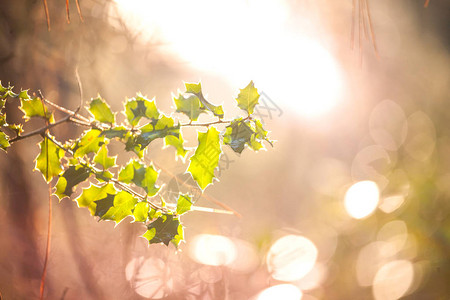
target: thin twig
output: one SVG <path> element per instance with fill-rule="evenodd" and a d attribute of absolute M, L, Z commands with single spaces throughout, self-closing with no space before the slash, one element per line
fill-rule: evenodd
<path fill-rule="evenodd" d="M 66 0 L 66 9 L 67 23 L 70 24 L 70 20 L 69 7 L 69 0 Z"/>
<path fill-rule="evenodd" d="M 368 0 L 363 0 L 367 3 L 365 3 L 366 7 L 368 20 L 369 26 L 369 30 L 372 42 L 372 43 L 376 57 L 379 58 L 379 55 L 376 42 L 375 35 L 371 18 L 370 10 Z"/>
<path fill-rule="evenodd" d="M 46 17 L 48 30 L 49 31 L 51 30 L 50 23 L 49 11 L 48 10 L 47 0 L 43 0 L 43 3 Z"/>
<path fill-rule="evenodd" d="M 78 107 L 77 108 L 74 112 L 74 114 L 77 114 L 81 108 L 83 104 L 83 90 L 80 77 L 78 71 L 78 65 L 75 69 L 75 74 L 79 90 L 80 96 L 80 102 Z"/>
<path fill-rule="evenodd" d="M 79 0 L 76 0 L 76 4 L 78 12 L 81 22 L 85 22 L 84 21 L 81 10 L 79 2 Z"/>
<path fill-rule="evenodd" d="M 26 134 L 17 136 L 9 141 L 11 143 L 30 137 L 36 135 L 42 134 L 46 132 L 47 130 L 52 128 L 62 123 L 70 121 L 70 116 L 67 116 L 62 119 L 57 121 L 46 126 L 33 131 Z"/>
<path fill-rule="evenodd" d="M 65 113 L 68 114 L 73 115 L 73 116 L 78 118 L 86 122 L 90 123 L 90 120 L 87 118 L 75 112 L 60 106 L 46 99 L 44 99 L 45 103 L 46 103 L 60 111 Z"/>
<path fill-rule="evenodd" d="M 52 192 L 51 185 L 49 181 L 49 153 L 48 140 L 46 141 L 44 137 L 44 145 L 46 152 L 46 179 L 48 182 L 48 201 L 49 209 L 47 234 L 47 238 L 46 251 L 43 270 L 41 278 L 40 291 L 40 300 L 42 300 L 44 296 L 45 282 L 48 263 L 50 252 L 51 243 L 52 221 L 52 205 L 51 198 Z M 38 91 L 41 95 L 41 102 L 44 114 L 44 116 L 47 116 L 47 110 L 43 100 L 44 98 L 40 90 Z M 45 118 L 45 121 L 47 129 L 45 131 L 45 136 L 49 136 L 48 131 L 49 133 L 48 126 L 50 126 L 49 119 Z"/>

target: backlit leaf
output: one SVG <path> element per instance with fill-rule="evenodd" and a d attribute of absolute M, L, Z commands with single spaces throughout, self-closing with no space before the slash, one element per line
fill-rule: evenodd
<path fill-rule="evenodd" d="M 79 141 L 77 141 L 74 147 L 74 152 L 73 156 L 76 158 L 82 157 L 87 154 L 94 152 L 95 154 L 100 148 L 100 146 L 104 144 L 104 136 L 100 135 L 102 131 L 95 129 L 91 129 L 87 131 L 86 131 L 83 136 Z"/>
<path fill-rule="evenodd" d="M 172 215 L 166 214 L 159 217 L 154 221 L 147 226 L 147 230 L 143 236 L 148 240 L 150 244 L 159 243 L 163 243 L 166 245 L 168 245 L 170 241 L 174 240 L 174 238 L 177 243 L 177 237 L 179 236 L 178 229 L 180 223 L 178 218 Z M 176 245 L 178 245 L 179 241 L 178 242 Z"/>
<path fill-rule="evenodd" d="M 158 119 L 160 114 L 153 99 L 152 101 L 151 101 L 139 93 L 136 97 L 128 100 L 125 105 L 125 113 L 129 122 L 132 126 L 136 126 L 141 118 L 144 117 L 151 120 Z"/>
<path fill-rule="evenodd" d="M 219 133 L 215 127 L 210 127 L 206 133 L 198 132 L 198 138 L 199 144 L 196 150 L 194 155 L 190 159 L 190 163 L 187 171 L 191 173 L 194 179 L 203 191 L 208 185 L 212 183 L 214 176 L 214 170 L 218 165 L 219 159 L 221 152 L 219 136 Z"/>
<path fill-rule="evenodd" d="M 101 165 L 103 168 L 105 170 L 113 166 L 115 166 L 117 156 L 111 157 L 109 157 L 107 148 L 105 144 L 103 144 L 100 149 L 94 157 L 94 162 L 95 162 Z"/>
<path fill-rule="evenodd" d="M 115 221 L 117 223 L 121 222 L 124 218 L 133 214 L 132 211 L 135 207 L 137 203 L 137 199 L 131 194 L 125 191 L 119 191 L 113 198 L 113 204 L 104 214 L 100 216 L 103 219 L 107 219 Z M 96 201 L 97 205 L 96 213 L 98 209 L 98 201 Z M 110 202 L 106 203 L 106 204 L 110 205 Z M 106 205 L 105 206 L 101 208 L 106 208 Z"/>
<path fill-rule="evenodd" d="M 42 100 L 38 97 L 29 100 L 21 99 L 21 104 L 20 108 L 24 113 L 24 118 L 27 120 L 31 118 L 36 116 L 38 117 L 42 117 L 47 119 L 53 121 L 53 118 L 51 112 L 49 112 L 47 107 L 43 104 Z"/>
<path fill-rule="evenodd" d="M 1 132 L 0 133 L 0 148 L 6 151 L 6 150 L 10 145 L 8 136 L 5 133 Z"/>
<path fill-rule="evenodd" d="M 146 191 L 149 196 L 153 196 L 159 191 L 159 187 L 156 185 L 156 181 L 159 174 L 154 168 L 153 166 L 146 166 L 142 163 L 135 160 L 131 160 L 125 167 L 120 170 L 118 180 L 127 183 L 133 183 L 137 186 L 142 187 Z"/>
<path fill-rule="evenodd" d="M 187 195 L 180 194 L 178 199 L 177 202 L 176 214 L 180 215 L 191 210 L 192 202 L 191 198 L 190 196 L 186 194 Z"/>
<path fill-rule="evenodd" d="M 135 222 L 145 222 L 147 219 L 149 215 L 149 204 L 146 202 L 140 202 L 136 204 L 136 205 L 133 212 L 133 215 Z"/>
<path fill-rule="evenodd" d="M 241 153 L 245 147 L 246 144 L 250 144 L 251 138 L 254 133 L 253 129 L 250 126 L 248 121 L 246 122 L 240 118 L 233 121 L 226 129 L 223 139 L 224 144 L 229 145 L 236 153 Z"/>
<path fill-rule="evenodd" d="M 96 98 L 91 100 L 89 104 L 89 110 L 96 120 L 103 123 L 109 123 L 111 124 L 115 122 L 115 117 L 111 110 L 109 106 L 106 102 L 104 102 L 106 101 L 99 96 Z"/>
<path fill-rule="evenodd" d="M 169 135 L 165 137 L 164 142 L 164 147 L 168 147 L 170 145 L 176 148 L 176 155 L 182 157 L 183 159 L 185 158 L 187 153 L 188 153 L 188 150 L 184 148 L 183 143 L 184 142 L 182 137 L 181 133 L 180 133 L 178 138 L 172 135 Z"/>
<path fill-rule="evenodd" d="M 196 95 L 187 93 L 189 94 L 179 94 L 178 98 L 173 98 L 174 101 L 176 106 L 176 111 L 179 112 L 183 113 L 187 115 L 191 121 L 196 121 L 201 113 L 205 111 L 201 109 L 201 104 L 200 100 Z"/>
<path fill-rule="evenodd" d="M 238 104 L 238 107 L 248 112 L 249 115 L 253 114 L 254 108 L 258 103 L 258 102 L 260 95 L 259 95 L 257 90 L 254 86 L 254 84 L 252 80 L 244 89 L 240 89 L 240 92 L 236 100 Z"/>
<path fill-rule="evenodd" d="M 89 178 L 90 174 L 89 169 L 84 167 L 71 165 L 64 172 L 59 178 L 56 184 L 56 189 L 55 194 L 60 200 L 67 196 L 68 198 L 73 194 L 73 190 L 75 186 Z"/>
<path fill-rule="evenodd" d="M 94 202 L 99 200 L 104 199 L 109 195 L 107 194 L 113 195 L 117 192 L 113 184 L 110 183 L 99 186 L 92 184 L 87 188 L 83 189 L 81 195 L 75 199 L 79 207 L 87 207 L 93 216 L 95 215 L 97 206 L 98 205 Z M 103 205 L 106 203 L 102 203 Z"/>
<path fill-rule="evenodd" d="M 48 182 L 54 177 L 58 175 L 62 172 L 61 159 L 64 155 L 64 151 L 60 148 L 52 141 L 47 138 L 43 138 L 45 139 L 39 144 L 40 149 L 40 153 L 36 159 L 36 164 L 35 169 L 40 171 L 44 177 L 44 179 Z"/>
<path fill-rule="evenodd" d="M 186 93 L 191 93 L 198 97 L 201 103 L 201 107 L 202 109 L 206 109 L 210 111 L 216 116 L 220 118 L 224 117 L 224 112 L 222 106 L 216 106 L 207 101 L 204 96 L 202 92 L 201 84 L 200 82 L 196 84 L 194 83 L 185 83 L 186 89 Z"/>

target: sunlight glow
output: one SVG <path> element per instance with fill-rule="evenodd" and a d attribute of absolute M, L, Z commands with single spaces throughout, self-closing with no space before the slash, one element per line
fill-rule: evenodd
<path fill-rule="evenodd" d="M 345 197 L 344 204 L 347 211 L 350 216 L 356 219 L 361 219 L 371 214 L 377 207 L 379 200 L 379 191 L 378 187 L 375 182 L 369 181 L 361 181 L 352 185 L 347 191 Z"/>
<path fill-rule="evenodd" d="M 295 286 L 291 284 L 280 284 L 268 288 L 259 293 L 256 299 L 257 300 L 276 300 L 280 299 L 289 300 L 301 300 L 302 298 L 302 292 Z"/>
<path fill-rule="evenodd" d="M 235 260 L 236 254 L 236 248 L 232 241 L 228 238 L 223 236 L 206 234 L 201 234 L 194 237 L 190 243 L 189 252 L 191 258 L 199 263 L 206 265 L 215 266 L 225 265 L 229 264 Z"/>
<path fill-rule="evenodd" d="M 318 252 L 317 248 L 312 241 L 304 237 L 295 235 L 287 235 L 277 240 L 271 247 L 267 255 L 267 263 L 268 269 L 274 279 L 284 281 L 294 281 L 303 278 L 306 274 L 312 270 L 317 260 Z"/>
<path fill-rule="evenodd" d="M 191 1 L 115 0 L 118 16 L 112 8 L 111 19 L 120 17 L 131 31 L 140 33 L 140 39 L 157 41 L 161 51 L 178 57 L 180 63 L 189 64 L 195 68 L 219 75 L 229 81 L 233 88 L 243 88 L 251 79 L 269 95 L 284 110 L 294 111 L 303 116 L 310 117 L 320 116 L 332 109 L 340 99 L 343 85 L 341 75 L 336 62 L 331 55 L 318 41 L 318 33 L 308 32 L 308 35 L 300 31 L 301 26 L 296 26 L 299 19 L 309 17 L 305 15 L 292 14 L 288 0 L 278 1 L 241 1 L 235 0 L 227 1 L 195 0 Z"/>
<path fill-rule="evenodd" d="M 411 262 L 406 260 L 398 260 L 387 263 L 380 268 L 376 274 L 373 283 L 373 293 L 375 300 L 393 300 L 401 298 L 409 289 L 414 279 L 414 268 Z"/>

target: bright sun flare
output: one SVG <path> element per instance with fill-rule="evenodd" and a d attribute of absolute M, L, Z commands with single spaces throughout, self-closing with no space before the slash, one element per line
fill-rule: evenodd
<path fill-rule="evenodd" d="M 311 117 L 323 115 L 336 105 L 341 95 L 342 81 L 338 66 L 329 52 L 316 41 L 299 32 L 297 26 L 293 25 L 287 1 L 261 1 L 251 0 L 247 1 L 233 0 L 227 1 L 195 0 L 189 1 L 115 0 L 120 16 L 131 29 L 140 32 L 143 39 L 155 38 L 164 41 L 164 50 L 175 55 L 195 68 L 220 75 L 227 79 L 234 88 L 242 88 L 251 80 L 285 111 L 294 111 L 302 116 Z M 294 16 L 304 18 L 308 16 Z"/>

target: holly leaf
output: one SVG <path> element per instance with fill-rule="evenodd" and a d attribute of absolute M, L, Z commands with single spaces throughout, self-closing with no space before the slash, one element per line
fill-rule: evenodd
<path fill-rule="evenodd" d="M 64 172 L 59 178 L 56 184 L 56 189 L 55 194 L 61 201 L 65 197 L 69 197 L 73 194 L 73 190 L 75 186 L 89 178 L 90 174 L 90 170 L 84 167 L 71 165 Z"/>
<path fill-rule="evenodd" d="M 31 99 L 20 99 L 21 101 L 21 105 L 19 108 L 23 111 L 24 115 L 24 119 L 28 121 L 31 117 L 41 117 L 51 121 L 52 122 L 54 121 L 52 113 L 48 111 L 48 108 L 44 105 L 42 100 L 38 97 Z"/>
<path fill-rule="evenodd" d="M 107 148 L 105 144 L 103 144 L 100 149 L 94 157 L 94 162 L 100 164 L 103 168 L 105 170 L 116 165 L 116 162 L 117 156 L 111 157 L 108 156 L 108 152 Z"/>
<path fill-rule="evenodd" d="M 199 144 L 196 150 L 194 155 L 190 159 L 190 163 L 187 171 L 191 173 L 192 176 L 202 190 L 204 190 L 208 185 L 212 183 L 214 176 L 214 169 L 218 166 L 219 158 L 221 151 L 220 144 L 219 133 L 215 127 L 210 127 L 206 133 L 198 132 L 198 138 Z"/>
<path fill-rule="evenodd" d="M 254 108 L 258 103 L 258 102 L 260 95 L 259 95 L 257 90 L 254 86 L 254 84 L 252 80 L 244 89 L 240 89 L 240 92 L 237 97 L 236 100 L 238 104 L 238 107 L 248 112 L 249 115 L 253 114 Z"/>
<path fill-rule="evenodd" d="M 144 234 L 143 237 L 147 239 L 150 244 L 159 243 L 164 243 L 167 247 L 170 241 L 175 240 L 177 246 L 179 242 L 177 238 L 179 237 L 178 227 L 181 225 L 178 218 L 168 214 L 164 214 L 156 219 L 156 220 L 147 225 L 147 230 Z"/>
<path fill-rule="evenodd" d="M 125 113 L 130 125 L 135 126 L 139 123 L 139 121 L 143 116 L 151 120 L 155 120 L 159 118 L 160 113 L 157 109 L 155 102 L 152 99 L 151 101 L 139 93 L 136 97 L 128 100 L 125 105 Z"/>
<path fill-rule="evenodd" d="M 199 98 L 196 95 L 188 93 L 185 95 L 180 93 L 178 97 L 179 98 L 173 98 L 174 101 L 177 109 L 175 110 L 178 112 L 183 113 L 187 115 L 191 121 L 196 121 L 201 113 L 205 111 L 201 109 L 202 105 Z"/>
<path fill-rule="evenodd" d="M 75 200 L 79 207 L 87 207 L 92 215 L 94 216 L 96 212 L 97 205 L 96 201 L 107 198 L 108 194 L 113 195 L 117 192 L 113 184 L 110 183 L 99 186 L 92 184 L 87 188 L 83 189 L 82 193 Z M 106 205 L 103 202 L 102 205 Z"/>
<path fill-rule="evenodd" d="M 99 200 L 94 201 L 95 205 L 96 203 L 95 211 L 94 215 L 99 217 L 102 218 L 114 205 L 114 199 L 116 195 L 112 194 L 106 194 L 108 195 L 104 198 Z"/>
<path fill-rule="evenodd" d="M 135 160 L 131 160 L 119 173 L 119 176 L 118 180 L 127 183 L 133 183 L 137 186 L 142 187 L 146 191 L 149 196 L 154 196 L 159 191 L 159 187 L 156 185 L 156 181 L 159 174 L 154 168 L 153 166 L 146 166 L 140 162 Z"/>
<path fill-rule="evenodd" d="M 96 153 L 100 148 L 100 146 L 104 144 L 104 136 L 101 135 L 101 131 L 96 129 L 91 129 L 87 131 L 86 131 L 81 139 L 76 142 L 73 148 L 74 152 L 73 156 L 76 158 L 82 157 L 87 154 L 92 152 Z"/>
<path fill-rule="evenodd" d="M 178 137 L 171 135 L 167 135 L 164 140 L 164 148 L 168 147 L 170 145 L 176 148 L 176 155 L 181 157 L 183 160 L 188 152 L 187 148 L 186 150 L 183 145 L 184 141 L 182 137 L 181 132 Z"/>
<path fill-rule="evenodd" d="M 201 84 L 200 82 L 196 84 L 194 83 L 185 83 L 186 91 L 187 93 L 191 93 L 198 97 L 201 103 L 201 107 L 202 109 L 206 109 L 210 111 L 216 116 L 223 119 L 224 113 L 222 106 L 216 106 L 207 101 L 204 96 L 202 92 Z"/>
<path fill-rule="evenodd" d="M 6 150 L 10 145 L 8 136 L 4 133 L 0 131 L 0 148 L 5 151 L 6 151 Z"/>
<path fill-rule="evenodd" d="M 241 117 L 237 119 L 231 122 L 231 124 L 227 126 L 223 139 L 224 144 L 229 145 L 234 151 L 238 153 L 242 153 L 243 149 L 244 149 L 246 144 L 250 144 L 251 139 L 255 132 L 250 126 L 248 122 L 243 121 Z"/>
<path fill-rule="evenodd" d="M 105 136 L 106 138 L 111 139 L 116 138 L 123 139 L 129 131 L 123 126 L 119 126 L 110 129 L 104 130 L 102 131 L 101 136 Z"/>
<path fill-rule="evenodd" d="M 88 110 L 89 110 L 96 120 L 102 123 L 107 123 L 111 124 L 115 122 L 115 117 L 111 110 L 109 105 L 105 102 L 106 101 L 99 96 L 96 98 L 91 100 Z"/>
<path fill-rule="evenodd" d="M 133 212 L 134 221 L 137 222 L 146 222 L 147 219 L 149 215 L 149 204 L 146 202 L 140 202 L 136 204 L 136 205 Z"/>
<path fill-rule="evenodd" d="M 179 126 L 174 126 L 174 119 L 170 118 L 163 115 L 160 119 L 157 120 L 156 125 L 153 125 L 150 123 L 140 128 L 141 134 L 137 135 L 135 139 L 135 143 L 140 145 L 141 150 L 145 149 L 152 141 L 158 138 L 163 138 L 167 136 L 171 136 L 178 137 L 180 133 L 179 132 Z"/>
<path fill-rule="evenodd" d="M 65 151 L 60 148 L 51 140 L 45 137 L 43 141 L 39 145 L 41 151 L 40 152 L 35 161 L 36 162 L 35 169 L 40 171 L 44 177 L 44 179 L 48 182 L 54 177 L 58 175 L 62 172 L 61 159 L 64 155 Z"/>
<path fill-rule="evenodd" d="M 178 200 L 177 199 L 177 204 L 176 211 L 177 215 L 180 215 L 185 213 L 191 210 L 191 208 L 192 204 L 193 204 L 190 196 L 186 194 L 187 195 L 180 194 Z"/>
<path fill-rule="evenodd" d="M 18 96 L 20 99 L 27 100 L 31 100 L 31 98 L 28 94 L 28 90 L 21 90 L 21 91 Z"/>
<path fill-rule="evenodd" d="M 111 204 L 111 195 L 109 195 L 104 199 L 97 201 L 96 215 L 97 215 L 97 210 L 101 219 L 106 219 L 115 221 L 116 223 L 120 223 L 124 218 L 133 214 L 132 211 L 135 207 L 137 203 L 137 199 L 131 194 L 125 191 L 121 191 L 115 195 L 113 195 L 112 200 L 112 204 L 107 211 L 103 213 L 104 209 Z M 104 200 L 105 200 L 102 204 L 99 212 L 98 202 Z"/>

